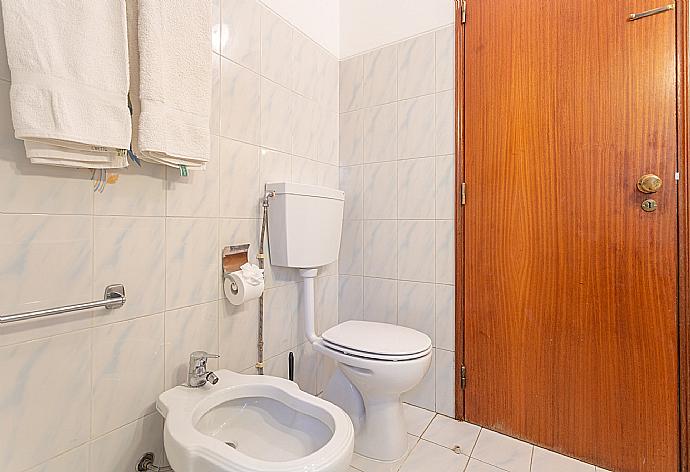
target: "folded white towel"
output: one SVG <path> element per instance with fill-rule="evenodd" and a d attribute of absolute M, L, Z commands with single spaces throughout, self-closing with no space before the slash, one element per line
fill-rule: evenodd
<path fill-rule="evenodd" d="M 131 71 L 134 119 L 138 124 L 135 152 L 142 159 L 175 167 L 204 168 L 210 154 L 210 131 L 209 122 L 211 103 L 211 0 L 138 0 L 138 61 L 139 67 Z M 135 2 L 129 1 L 128 8 Z"/>
<path fill-rule="evenodd" d="M 59 1 L 31 0 L 2 0 L 4 31 L 12 80 L 10 96 L 15 136 L 26 141 L 27 155 L 33 162 L 78 167 L 101 168 L 126 167 L 127 159 L 122 157 L 122 150 L 130 148 L 131 123 L 127 102 L 129 84 L 125 4 L 120 0 L 81 0 Z"/>

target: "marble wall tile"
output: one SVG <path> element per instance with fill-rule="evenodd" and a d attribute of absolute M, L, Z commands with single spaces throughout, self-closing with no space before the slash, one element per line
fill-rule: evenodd
<path fill-rule="evenodd" d="M 93 436 L 99 436 L 155 411 L 155 403 L 158 395 L 164 391 L 164 322 L 163 313 L 95 328 L 93 336 L 93 348 L 92 387 L 93 409 L 91 431 Z"/>
<path fill-rule="evenodd" d="M 153 452 L 156 458 L 156 464 L 164 463 L 165 457 L 163 443 L 163 426 L 164 420 L 158 412 L 154 412 L 109 433 L 93 441 L 91 449 L 89 470 L 103 472 L 120 472 L 132 470 L 144 453 Z"/>
<path fill-rule="evenodd" d="M 435 52 L 436 70 L 436 91 L 443 91 L 455 88 L 455 26 L 450 26 L 440 30 L 435 33 L 436 37 L 436 48 Z"/>
<path fill-rule="evenodd" d="M 345 193 L 344 216 L 344 220 L 358 220 L 363 218 L 363 199 L 364 167 L 360 165 L 358 166 L 341 167 L 339 174 L 339 188 Z"/>
<path fill-rule="evenodd" d="M 397 96 L 398 80 L 398 45 L 396 45 L 387 46 L 368 53 L 364 54 L 363 59 L 364 81 L 364 105 L 370 107 L 396 101 Z"/>
<path fill-rule="evenodd" d="M 339 112 L 339 91 L 340 69 L 340 62 L 332 55 L 320 46 L 317 50 L 317 75 L 320 79 L 316 83 L 315 97 L 318 104 L 323 108 L 331 112 Z"/>
<path fill-rule="evenodd" d="M 364 131 L 363 124 L 364 113 L 361 109 L 355 111 L 341 114 L 339 118 L 339 149 L 340 165 L 343 166 L 362 164 L 363 160 L 363 146 Z"/>
<path fill-rule="evenodd" d="M 0 390 L 0 471 L 18 472 L 37 465 L 62 452 L 78 446 L 89 439 L 91 417 L 90 404 L 91 331 L 78 331 L 70 334 L 12 346 L 0 348 L 0 367 L 7 379 L 14 379 Z"/>
<path fill-rule="evenodd" d="M 454 91 L 450 90 L 436 94 L 435 98 L 436 102 L 436 155 L 449 155 L 454 153 L 455 147 L 455 118 Z"/>
<path fill-rule="evenodd" d="M 435 252 L 436 258 L 436 282 L 451 285 L 455 283 L 455 254 L 454 221 L 450 220 L 436 221 L 436 248 Z"/>
<path fill-rule="evenodd" d="M 366 277 L 364 279 L 364 320 L 383 323 L 398 324 L 398 293 L 396 280 Z"/>
<path fill-rule="evenodd" d="M 262 78 L 261 83 L 261 145 L 264 147 L 288 153 L 292 152 L 292 130 L 290 124 L 293 118 L 292 102 L 292 94 L 288 89 L 268 80 Z"/>
<path fill-rule="evenodd" d="M 455 215 L 455 160 L 453 154 L 448 156 L 440 156 L 436 158 L 436 167 L 435 186 L 436 192 L 435 213 L 436 219 L 454 219 Z"/>
<path fill-rule="evenodd" d="M 219 354 L 219 302 L 215 301 L 210 303 L 170 311 L 165 313 L 165 389 L 169 389 L 186 382 L 189 365 L 189 355 L 195 351 L 205 351 L 212 354 Z M 210 370 L 216 370 L 218 366 L 218 359 L 209 359 L 208 366 Z"/>
<path fill-rule="evenodd" d="M 343 227 L 339 257 L 339 273 L 345 275 L 363 275 L 363 234 L 364 222 L 360 220 L 346 222 Z"/>
<path fill-rule="evenodd" d="M 265 305 L 264 310 L 265 356 L 267 358 L 274 356 L 287 350 L 294 346 L 292 342 L 295 336 L 299 312 L 299 297 L 298 292 L 293 285 L 285 285 L 272 289 L 266 290 L 264 298 Z"/>
<path fill-rule="evenodd" d="M 435 196 L 436 192 L 435 179 L 435 158 L 430 158 L 403 160 L 398 163 L 398 218 L 405 219 L 433 219 L 435 215 Z"/>
<path fill-rule="evenodd" d="M 119 175 L 115 184 L 108 185 L 102 193 L 94 193 L 94 214 L 99 215 L 128 216 L 164 216 L 166 209 L 165 197 L 166 199 L 165 166 L 142 162 L 141 167 L 131 164 L 128 168 L 111 171 L 110 175 Z"/>
<path fill-rule="evenodd" d="M 384 105 L 370 108 L 364 110 L 364 162 L 368 163 L 389 161 L 393 161 L 397 159 L 398 151 L 397 146 L 398 142 L 397 137 L 397 107 L 396 102 Z"/>
<path fill-rule="evenodd" d="M 434 284 L 402 281 L 398 281 L 398 296 L 397 300 L 398 320 L 399 325 L 408 327 L 421 332 L 429 336 L 432 341 L 433 345 L 436 345 L 435 336 L 435 311 L 434 307 L 435 303 Z"/>
<path fill-rule="evenodd" d="M 26 472 L 74 472 L 74 471 L 84 467 L 84 465 L 89 463 L 90 446 L 87 444 L 71 450 L 44 463 L 29 470 Z"/>
<path fill-rule="evenodd" d="M 310 342 L 305 342 L 298 346 L 294 349 L 295 365 L 294 380 L 302 390 L 313 395 L 317 395 L 317 376 L 313 374 L 317 371 L 320 361 L 321 354 L 314 351 Z"/>
<path fill-rule="evenodd" d="M 339 114 L 322 109 L 317 112 L 318 116 L 317 131 L 317 159 L 321 162 L 333 165 L 338 165 L 339 141 Z"/>
<path fill-rule="evenodd" d="M 435 98 L 432 94 L 427 96 L 398 102 L 398 148 L 399 158 L 405 158 L 426 157 L 435 155 Z"/>
<path fill-rule="evenodd" d="M 101 298 L 105 287 L 114 283 L 121 283 L 125 286 L 127 299 L 125 305 L 116 310 L 97 310 L 94 315 L 94 324 L 101 325 L 129 319 L 139 316 L 159 313 L 165 310 L 165 242 L 161 235 L 165 233 L 165 220 L 160 218 L 102 217 L 95 217 L 94 222 L 94 284 L 91 298 L 95 300 Z"/>
<path fill-rule="evenodd" d="M 436 346 L 440 349 L 451 351 L 455 351 L 455 286 L 447 285 L 435 284 L 435 313 L 436 335 Z"/>
<path fill-rule="evenodd" d="M 293 57 L 293 28 L 286 22 L 267 8 L 262 8 L 261 17 L 261 74 L 265 77 L 283 86 L 288 88 L 292 86 Z"/>
<path fill-rule="evenodd" d="M 220 130 L 221 136 L 255 144 L 259 144 L 260 128 L 261 96 L 261 83 L 259 75 L 225 58 L 221 58 L 221 92 L 220 101 L 221 105 L 220 122 Z"/>
<path fill-rule="evenodd" d="M 440 349 L 436 349 L 436 377 L 435 381 L 436 407 L 437 412 L 451 417 L 455 417 L 455 352 L 447 351 Z"/>
<path fill-rule="evenodd" d="M 395 220 L 368 220 L 364 222 L 364 275 L 372 277 L 378 277 L 394 279 L 398 277 L 398 261 L 399 255 L 397 239 L 398 237 L 398 222 Z"/>
<path fill-rule="evenodd" d="M 239 372 L 253 367 L 257 361 L 258 319 L 258 300 L 252 301 L 239 306 L 234 306 L 226 300 L 220 300 L 220 309 L 219 349 L 221 357 L 218 362 L 221 368 Z"/>
<path fill-rule="evenodd" d="M 292 89 L 301 95 L 309 99 L 316 99 L 317 81 L 321 79 L 318 74 L 319 70 L 318 51 L 319 46 L 304 34 L 295 30 L 293 38 L 293 60 Z"/>
<path fill-rule="evenodd" d="M 338 324 L 338 294 L 339 288 L 337 276 L 318 277 L 315 283 L 315 302 L 316 324 L 317 334 L 320 335 L 324 331 Z M 303 316 L 300 307 L 299 317 Z"/>
<path fill-rule="evenodd" d="M 363 320 L 363 277 L 359 276 L 348 276 L 340 275 L 339 281 L 338 316 L 339 323 L 350 320 Z"/>
<path fill-rule="evenodd" d="M 28 311 L 88 301 L 92 298 L 93 272 L 93 232 L 91 218 L 86 216 L 50 215 L 22 215 L 0 214 L 0 312 L 10 313 Z M 0 332 L 0 346 L 88 327 L 91 321 L 88 312 L 47 319 L 33 320 L 4 326 Z"/>
<path fill-rule="evenodd" d="M 261 41 L 260 31 L 261 7 L 255 0 L 221 0 L 221 34 L 220 38 L 221 54 L 225 57 L 254 71 L 259 73 L 260 65 Z"/>
<path fill-rule="evenodd" d="M 340 108 L 340 112 L 342 113 L 362 108 L 364 101 L 364 89 L 363 56 L 359 56 L 340 62 L 339 76 L 340 90 L 339 96 Z"/>
<path fill-rule="evenodd" d="M 211 105 L 209 122 L 211 134 L 215 136 L 220 135 L 220 123 L 221 101 L 221 55 L 213 53 L 212 56 L 212 66 Z"/>
<path fill-rule="evenodd" d="M 430 94 L 435 91 L 436 70 L 435 69 L 435 33 L 428 33 L 402 42 L 399 47 L 399 62 L 398 66 L 399 82 L 398 99 L 405 99 Z"/>
<path fill-rule="evenodd" d="M 400 280 L 424 282 L 434 282 L 434 270 L 435 264 L 434 255 L 435 221 L 428 221 L 400 220 L 398 224 L 398 255 L 399 265 L 398 276 Z M 442 257 L 449 257 L 445 253 Z M 437 256 L 437 260 L 442 258 Z"/>
<path fill-rule="evenodd" d="M 211 141 L 211 153 L 205 170 L 190 170 L 188 176 L 181 176 L 178 169 L 167 167 L 166 171 L 167 193 L 166 197 L 167 207 L 167 216 L 205 217 L 219 217 L 219 159 L 220 149 L 218 136 L 212 136 Z"/>
<path fill-rule="evenodd" d="M 220 216 L 226 218 L 260 218 L 260 201 L 263 196 L 263 191 L 260 185 L 259 156 L 259 148 L 252 145 L 220 137 L 219 154 L 220 206 Z"/>
<path fill-rule="evenodd" d="M 312 159 L 316 159 L 317 155 L 318 133 L 318 112 L 316 103 L 312 100 L 297 94 L 292 94 L 292 108 L 293 112 L 292 129 L 292 154 Z"/>
<path fill-rule="evenodd" d="M 392 219 L 396 218 L 397 212 L 397 165 L 394 161 L 389 163 L 368 164 L 364 166 L 364 217 L 367 219 Z"/>
<path fill-rule="evenodd" d="M 319 173 L 319 163 L 309 159 L 294 156 L 291 158 L 292 162 L 292 182 L 309 185 L 319 185 L 320 176 Z"/>
<path fill-rule="evenodd" d="M 183 218 L 185 219 L 169 218 L 166 223 L 166 309 L 169 310 L 212 301 L 218 299 L 218 275 L 220 271 L 220 252 L 218 246 L 218 221 L 214 219 Z"/>
<path fill-rule="evenodd" d="M 221 50 L 221 13 L 220 8 L 221 0 L 211 0 L 211 49 L 214 54 L 219 54 Z"/>

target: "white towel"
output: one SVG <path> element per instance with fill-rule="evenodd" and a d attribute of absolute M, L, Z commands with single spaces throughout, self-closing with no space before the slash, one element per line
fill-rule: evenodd
<path fill-rule="evenodd" d="M 131 123 L 127 100 L 129 85 L 125 4 L 120 0 L 80 0 L 58 1 L 34 0 L 2 0 L 4 31 L 12 80 L 10 96 L 15 137 L 25 140 L 27 155 L 33 162 L 75 167 L 104 168 L 126 167 L 127 160 L 123 153 L 130 145 Z"/>
<path fill-rule="evenodd" d="M 204 168 L 210 154 L 211 62 L 211 0 L 138 0 L 138 61 L 133 59 L 132 64 L 139 63 L 139 67 L 131 71 L 133 104 L 135 127 L 138 120 L 135 152 L 142 159 L 167 165 L 173 167 Z"/>

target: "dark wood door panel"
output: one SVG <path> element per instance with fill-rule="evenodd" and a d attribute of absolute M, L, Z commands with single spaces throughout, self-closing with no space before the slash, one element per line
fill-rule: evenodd
<path fill-rule="evenodd" d="M 470 2 L 465 30 L 464 156 L 468 198 L 464 216 L 465 358 L 469 380 L 465 396 L 465 412 L 469 420 L 617 470 L 644 471 L 676 471 L 678 466 L 677 251 L 675 17 L 673 11 L 630 23 L 627 14 L 660 6 L 649 1 L 591 1 L 496 0 Z M 662 190 L 653 196 L 659 206 L 657 212 L 645 213 L 640 206 L 646 197 L 635 188 L 639 176 L 654 172 L 665 181 Z"/>

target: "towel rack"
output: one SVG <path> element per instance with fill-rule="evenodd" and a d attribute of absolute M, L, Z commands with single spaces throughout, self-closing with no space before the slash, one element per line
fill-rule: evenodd
<path fill-rule="evenodd" d="M 103 300 L 101 300 L 47 309 L 7 315 L 0 315 L 0 324 L 37 318 L 96 308 L 116 309 L 122 307 L 126 301 L 124 285 L 120 284 L 106 286 Z"/>

